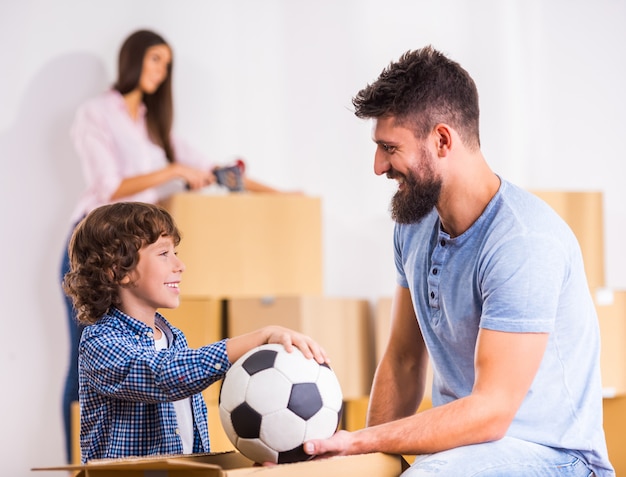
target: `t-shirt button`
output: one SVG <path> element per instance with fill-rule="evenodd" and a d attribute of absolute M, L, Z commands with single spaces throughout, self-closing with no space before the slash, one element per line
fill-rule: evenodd
<path fill-rule="evenodd" d="M 214 367 L 216 370 L 220 370 L 222 366 L 221 367 L 221 363 L 216 363 L 215 362 Z"/>
<path fill-rule="evenodd" d="M 445 246 L 446 244 L 445 240 L 443 238 L 441 241 L 440 239 L 440 244 L 441 246 Z"/>
<path fill-rule="evenodd" d="M 146 333 L 148 337 L 152 338 L 153 336 L 153 332 L 148 331 L 147 333 Z"/>
<path fill-rule="evenodd" d="M 179 428 L 176 428 L 175 430 L 175 434 L 178 435 L 180 434 L 180 432 Z"/>
<path fill-rule="evenodd" d="M 432 273 L 434 274 L 432 275 L 436 275 L 438 274 L 438 270 L 437 268 L 433 268 Z"/>
<path fill-rule="evenodd" d="M 430 296 L 433 300 L 435 297 L 435 293 L 431 291 Z"/>

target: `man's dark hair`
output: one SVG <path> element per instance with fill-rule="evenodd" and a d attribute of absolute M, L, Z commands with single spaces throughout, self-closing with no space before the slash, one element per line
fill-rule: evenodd
<path fill-rule="evenodd" d="M 360 91 L 352 100 L 358 118 L 377 118 L 394 117 L 398 124 L 410 127 L 418 139 L 425 138 L 432 130 L 436 124 L 445 123 L 456 129 L 466 146 L 473 149 L 480 147 L 479 128 L 479 105 L 477 88 L 469 74 L 458 63 L 451 60 L 431 46 L 404 53 L 397 62 L 390 63 L 382 72 L 377 80 Z"/>

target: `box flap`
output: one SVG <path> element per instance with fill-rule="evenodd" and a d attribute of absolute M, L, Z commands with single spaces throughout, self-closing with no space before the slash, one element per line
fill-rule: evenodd
<path fill-rule="evenodd" d="M 185 471 L 189 471 L 189 475 L 199 475 L 196 471 L 205 471 L 207 476 L 241 477 L 245 476 L 256 477 L 318 477 L 345 477 L 349 475 L 372 475 L 378 477 L 398 477 L 406 467 L 406 463 L 401 456 L 379 453 L 332 457 L 295 463 L 266 466 L 253 466 L 252 462 L 236 451 L 214 454 L 174 455 L 143 458 L 129 458 L 92 461 L 86 465 L 39 468 L 35 468 L 31 470 L 59 470 L 82 471 L 81 475 L 121 475 L 143 475 L 135 472 L 156 471 L 164 471 L 164 475 L 169 475 L 170 471 L 175 471 L 175 475 L 186 475 Z"/>
<path fill-rule="evenodd" d="M 172 465 L 176 463 L 184 463 L 185 467 L 191 468 L 192 467 L 218 467 L 226 470 L 252 466 L 255 463 L 236 451 L 204 454 L 194 454 L 182 456 L 173 456 L 167 459 Z"/>
<path fill-rule="evenodd" d="M 162 470 L 189 469 L 221 469 L 225 470 L 251 466 L 253 462 L 237 452 L 231 452 L 182 455 L 163 455 L 147 457 L 134 457 L 115 459 L 103 459 L 93 460 L 86 464 L 39 468 L 34 468 L 30 470 L 67 470 L 71 471 L 88 470 Z"/>
<path fill-rule="evenodd" d="M 400 456 L 381 453 L 373 453 L 348 456 L 339 456 L 302 462 L 260 467 L 249 467 L 236 469 L 224 473 L 228 477 L 240 477 L 244 476 L 257 477 L 291 477 L 295 476 L 302 477 L 344 477 L 352 475 L 369 475 L 379 477 L 397 477 L 407 468 L 406 461 Z"/>

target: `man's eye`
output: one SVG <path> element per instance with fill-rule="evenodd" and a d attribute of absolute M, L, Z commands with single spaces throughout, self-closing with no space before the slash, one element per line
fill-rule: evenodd
<path fill-rule="evenodd" d="M 385 152 L 389 153 L 393 153 L 395 150 L 396 149 L 395 146 L 390 145 L 382 143 L 381 146 Z"/>

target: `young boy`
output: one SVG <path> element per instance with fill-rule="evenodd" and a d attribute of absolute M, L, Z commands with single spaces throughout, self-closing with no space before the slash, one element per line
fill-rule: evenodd
<path fill-rule="evenodd" d="M 289 352 L 296 345 L 307 357 L 326 362 L 325 352 L 314 340 L 302 334 L 282 327 L 272 326 L 195 349 L 190 349 L 182 332 L 171 325 L 156 310 L 160 308 L 176 308 L 179 304 L 179 286 L 185 266 L 175 253 L 181 237 L 172 218 L 162 207 L 130 201 L 103 206 L 90 213 L 75 229 L 69 245 L 71 271 L 65 276 L 64 286 L 78 313 L 78 320 L 86 325 L 79 348 L 79 373 L 81 420 L 81 460 L 85 462 L 99 458 L 205 452 L 210 451 L 206 407 L 200 391 L 222 378 L 232 363 L 249 350 L 264 343 L 282 343 Z"/>

